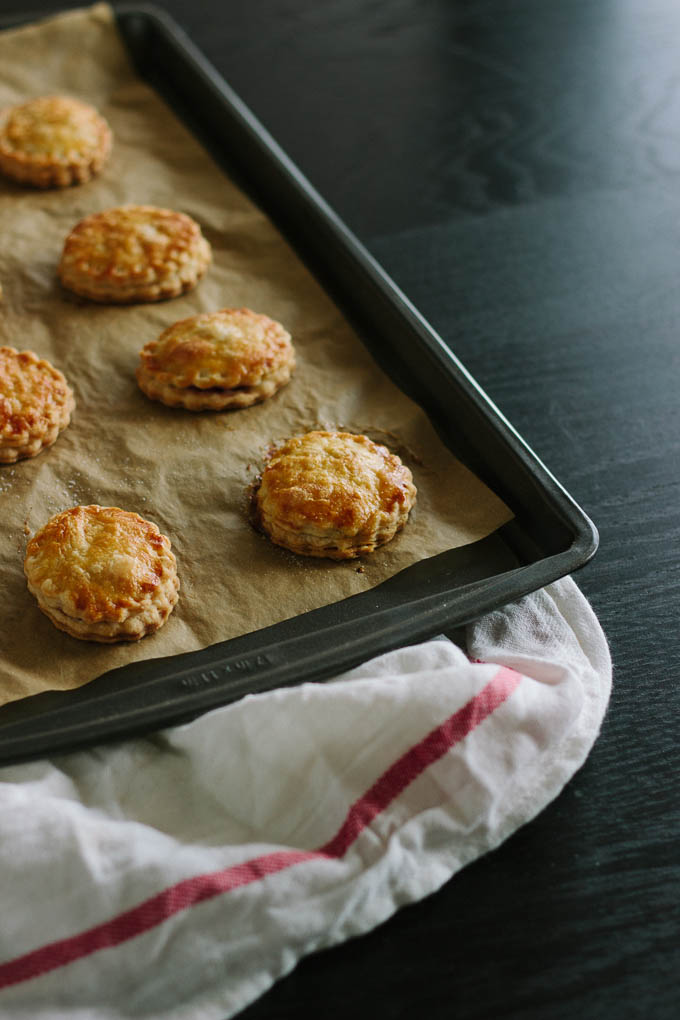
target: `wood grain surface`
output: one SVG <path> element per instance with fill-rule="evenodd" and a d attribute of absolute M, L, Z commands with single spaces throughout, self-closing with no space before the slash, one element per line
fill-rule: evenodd
<path fill-rule="evenodd" d="M 612 648 L 616 684 L 603 732 L 585 765 L 554 803 L 495 852 L 464 870 L 433 897 L 400 913 L 372 934 L 311 958 L 242 1014 L 244 1020 L 426 1017 L 468 1020 L 671 1020 L 680 1015 L 680 799 L 678 792 L 680 485 L 680 4 L 675 0 L 219 0 L 164 0 L 159 4 L 175 17 L 319 190 L 426 316 L 537 453 L 594 520 L 601 534 L 600 552 L 575 578 L 597 611 Z M 0 0 L 0 14 L 16 10 L 12 0 Z"/>

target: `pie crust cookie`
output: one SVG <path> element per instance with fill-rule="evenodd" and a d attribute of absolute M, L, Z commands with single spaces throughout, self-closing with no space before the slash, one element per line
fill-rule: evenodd
<path fill-rule="evenodd" d="M 371 552 L 391 540 L 405 524 L 417 493 L 410 471 L 395 454 L 365 436 L 341 431 L 311 431 L 304 435 L 291 438 L 271 453 L 253 495 L 253 517 L 256 527 L 265 532 L 273 542 L 299 554 L 338 560 L 351 559 Z"/>
<path fill-rule="evenodd" d="M 40 188 L 59 188 L 87 182 L 98 173 L 108 158 L 112 145 L 112 134 L 108 124 L 93 106 L 79 100 L 63 96 L 44 96 L 10 108 L 0 112 L 0 171 L 19 183 Z"/>
<path fill-rule="evenodd" d="M 75 402 L 73 394 L 63 374 L 46 360 L 40 358 L 32 351 L 19 352 L 10 346 L 0 346 L 0 463 L 12 463 L 20 459 L 33 457 L 54 443 L 61 431 L 67 427 Z"/>
<path fill-rule="evenodd" d="M 113 507 L 90 505 L 70 508 L 56 515 L 28 542 L 24 566 L 29 590 L 36 597 L 39 607 L 57 628 L 76 638 L 106 643 L 137 640 L 155 631 L 163 625 L 178 600 L 179 582 L 169 539 L 160 533 L 156 525 L 136 514 Z"/>
<path fill-rule="evenodd" d="M 180 406 L 191 411 L 216 410 L 246 407 L 270 397 L 289 380 L 295 365 L 294 349 L 289 334 L 282 325 L 269 317 L 246 308 L 227 308 L 215 312 L 199 314 L 175 323 L 142 349 L 136 375 L 140 387 L 147 396 L 171 407 Z"/>
<path fill-rule="evenodd" d="M 211 262 L 211 249 L 198 224 L 188 215 L 173 210 L 146 205 L 125 205 L 90 215 L 76 225 L 66 239 L 58 269 L 60 279 L 64 287 L 81 296 L 97 302 L 117 304 L 152 302 L 178 296 L 194 287 Z"/>

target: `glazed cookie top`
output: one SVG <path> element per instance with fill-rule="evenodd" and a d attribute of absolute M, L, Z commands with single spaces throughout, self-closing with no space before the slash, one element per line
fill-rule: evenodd
<path fill-rule="evenodd" d="M 174 210 L 147 205 L 125 205 L 90 215 L 78 223 L 66 238 L 59 267 L 59 274 L 63 284 L 77 293 L 102 301 L 152 300 L 177 295 L 194 286 L 211 261 L 211 249 L 198 224 L 188 215 Z"/>
<path fill-rule="evenodd" d="M 59 161 L 66 161 L 91 155 L 99 150 L 103 138 L 109 134 L 108 125 L 94 107 L 79 100 L 60 96 L 48 96 L 35 99 L 9 109 L 2 119 L 0 131 L 1 144 L 7 151 Z"/>
<path fill-rule="evenodd" d="M 73 394 L 63 374 L 46 360 L 31 351 L 20 352 L 10 346 L 0 346 L 0 446 L 5 442 L 14 445 L 27 443 L 30 438 L 46 435 L 54 425 L 62 426 L 67 422 L 74 403 Z"/>
<path fill-rule="evenodd" d="M 313 431 L 290 439 L 272 453 L 263 472 L 256 499 L 263 517 L 308 535 L 333 536 L 336 541 L 351 540 L 360 533 L 368 539 L 389 521 L 401 519 L 412 507 L 416 493 L 411 473 L 398 456 L 365 436 L 346 432 Z"/>
<path fill-rule="evenodd" d="M 93 106 L 74 98 L 62 96 L 44 96 L 12 107 L 0 113 L 0 170 L 19 182 L 40 187 L 61 187 L 85 182 L 100 170 L 110 153 L 112 145 L 112 134 L 108 124 Z"/>
<path fill-rule="evenodd" d="M 65 613 L 89 621 L 120 619 L 143 606 L 175 575 L 176 566 L 169 539 L 161 534 L 157 526 L 135 513 L 112 507 L 90 505 L 73 507 L 56 515 L 28 542 L 25 561 L 25 572 L 30 585 L 42 595 L 57 603 Z"/>
<path fill-rule="evenodd" d="M 246 308 L 228 308 L 210 313 L 204 313 L 176 322 L 165 330 L 158 339 L 149 342 L 139 354 L 145 372 L 154 376 L 158 381 L 178 387 L 225 388 L 256 385 L 267 374 L 292 361 L 293 351 L 290 335 L 282 325 L 269 317 Z"/>

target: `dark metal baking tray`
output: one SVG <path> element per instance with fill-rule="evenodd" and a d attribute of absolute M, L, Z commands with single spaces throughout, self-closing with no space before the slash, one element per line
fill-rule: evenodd
<path fill-rule="evenodd" d="M 116 7 L 117 23 L 139 74 L 158 90 L 229 174 L 271 218 L 342 310 L 386 373 L 424 408 L 446 445 L 499 495 L 515 513 L 514 519 L 483 541 L 421 561 L 373 589 L 260 630 L 194 652 L 138 662 L 112 670 L 75 691 L 43 693 L 0 708 L 0 764 L 72 750 L 105 740 L 137 735 L 190 719 L 213 707 L 280 686 L 324 680 L 378 653 L 453 629 L 578 569 L 594 555 L 599 540 L 594 525 L 497 409 L 451 351 L 300 173 L 243 103 L 170 17 L 154 7 Z"/>

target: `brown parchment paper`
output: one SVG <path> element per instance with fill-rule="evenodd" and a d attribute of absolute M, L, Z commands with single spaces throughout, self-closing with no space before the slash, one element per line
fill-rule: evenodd
<path fill-rule="evenodd" d="M 44 94 L 63 92 L 94 103 L 108 119 L 115 136 L 112 159 L 98 180 L 71 189 L 39 192 L 0 181 L 0 343 L 34 351 L 62 369 L 75 391 L 77 405 L 70 425 L 54 446 L 34 459 L 0 467 L 0 703 L 49 689 L 71 689 L 114 667 L 136 660 L 191 650 L 250 631 L 370 588 L 415 561 L 483 538 L 511 517 L 509 510 L 444 448 L 423 413 L 383 375 L 337 310 L 268 220 L 226 177 L 161 100 L 132 70 L 108 6 L 98 5 L 0 34 L 0 106 Z M 363 431 L 395 448 L 411 466 L 418 489 L 417 505 L 402 535 L 360 564 L 298 558 L 272 545 L 248 525 L 245 494 L 270 443 L 319 425 Z M 138 643 L 109 646 L 79 641 L 61 633 L 43 616 L 26 587 L 22 568 L 26 539 L 62 508 L 90 503 L 120 506 L 153 520 L 172 541 L 181 581 L 180 601 L 164 628 Z M 268 402 L 236 412 L 194 414 L 149 401 L 137 388 L 134 373 L 141 347 L 176 319 L 226 306 L 248 306 L 285 323 L 296 345 L 298 366 L 292 382 Z M 214 264 L 194 292 L 169 302 L 129 307 L 100 306 L 81 301 L 60 288 L 55 271 L 65 236 L 79 219 L 93 212 L 128 202 L 153 204 L 182 210 L 197 219 L 214 250 Z"/>

